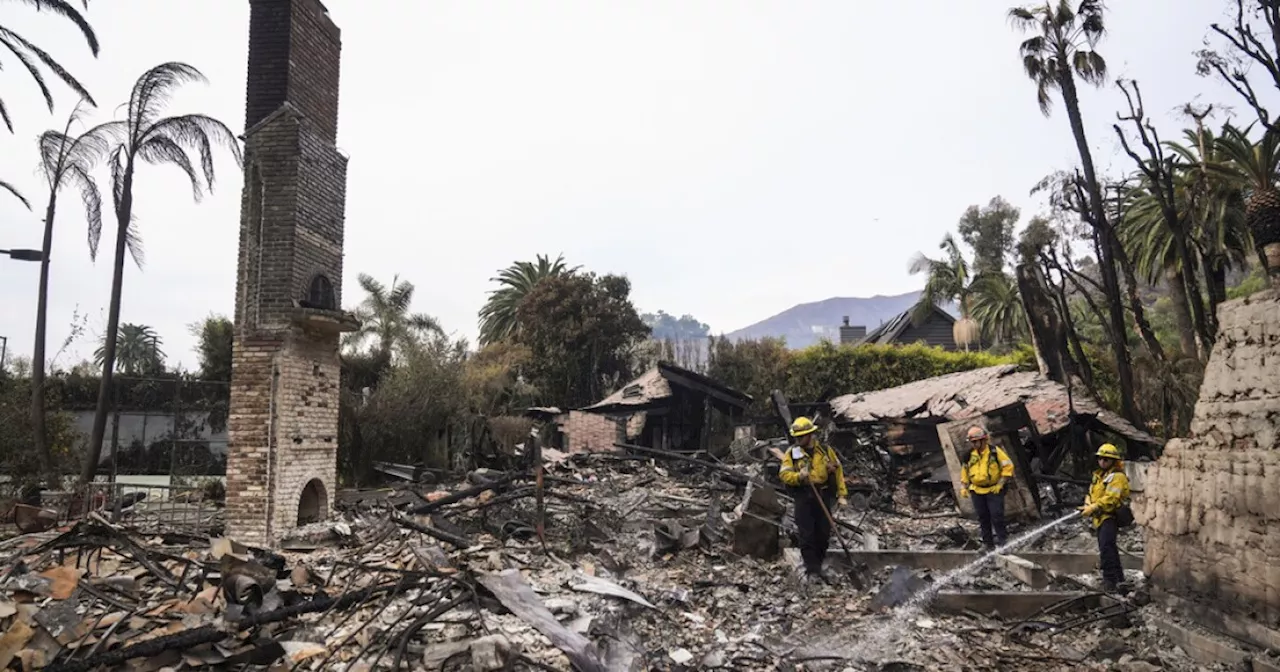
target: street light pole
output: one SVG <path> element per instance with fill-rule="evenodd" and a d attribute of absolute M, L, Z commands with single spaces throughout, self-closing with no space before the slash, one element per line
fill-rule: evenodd
<path fill-rule="evenodd" d="M 4 370 L 5 359 L 7 354 L 7 337 L 3 336 L 0 336 L 0 374 L 3 374 Z"/>
<path fill-rule="evenodd" d="M 41 250 L 27 249 L 9 249 L 11 250 L 0 249 L 0 254 L 7 255 L 12 259 L 18 261 L 25 261 L 40 262 L 44 260 L 44 255 Z"/>

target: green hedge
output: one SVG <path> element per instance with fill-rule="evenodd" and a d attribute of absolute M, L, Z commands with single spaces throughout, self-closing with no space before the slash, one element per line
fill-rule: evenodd
<path fill-rule="evenodd" d="M 901 346 L 895 345 L 837 346 L 827 341 L 792 353 L 787 371 L 789 398 L 799 401 L 816 400 L 824 391 L 832 390 L 838 395 L 880 390 L 946 374 L 999 365 L 1012 364 L 1031 368 L 1035 366 L 1034 353 L 1028 348 L 1020 348 L 1009 355 L 997 355 L 984 352 L 952 352 L 919 344 Z"/>
<path fill-rule="evenodd" d="M 229 384 L 221 381 L 204 381 L 191 374 L 178 374 L 166 372 L 149 378 L 141 378 L 119 375 L 113 376 L 114 406 L 120 410 L 174 411 L 176 402 L 184 410 L 211 410 L 225 406 L 229 397 Z M 96 406 L 100 383 L 100 377 L 73 374 L 52 375 L 46 380 L 48 389 L 60 398 L 62 407 L 68 410 L 93 410 Z"/>

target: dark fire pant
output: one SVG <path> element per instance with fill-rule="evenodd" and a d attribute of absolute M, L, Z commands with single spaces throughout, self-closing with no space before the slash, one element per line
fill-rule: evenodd
<path fill-rule="evenodd" d="M 1125 580 L 1117 542 L 1119 528 L 1116 518 L 1112 517 L 1103 521 L 1097 529 L 1097 536 L 1100 559 L 1100 564 L 1103 580 L 1108 583 L 1117 584 Z"/>
<path fill-rule="evenodd" d="M 1002 545 L 1007 542 L 1007 530 L 1005 516 L 1005 508 L 1004 491 L 999 493 L 985 494 L 972 493 L 971 498 L 979 520 L 982 542 L 985 546 Z"/>
<path fill-rule="evenodd" d="M 795 504 L 795 522 L 797 527 L 801 551 L 806 573 L 817 574 L 821 569 L 830 540 L 832 529 L 819 501 L 810 487 L 806 486 L 802 488 L 792 488 Z M 826 489 L 819 489 L 829 511 L 833 505 L 835 497 Z"/>

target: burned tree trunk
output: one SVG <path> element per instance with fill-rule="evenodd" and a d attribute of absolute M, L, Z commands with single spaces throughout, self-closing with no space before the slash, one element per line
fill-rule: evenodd
<path fill-rule="evenodd" d="M 1065 383 L 1068 376 L 1074 373 L 1074 364 L 1067 352 L 1068 347 L 1065 329 L 1054 302 L 1047 290 L 1046 283 L 1037 266 L 1025 263 L 1017 265 L 1016 274 L 1019 292 L 1028 320 L 1033 342 L 1044 376 L 1059 383 Z"/>

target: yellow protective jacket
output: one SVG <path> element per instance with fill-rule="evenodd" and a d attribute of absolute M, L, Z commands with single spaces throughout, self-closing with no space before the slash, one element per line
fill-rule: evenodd
<path fill-rule="evenodd" d="M 981 495 L 999 493 L 1003 490 L 1002 478 L 1006 480 L 1011 479 L 1014 473 L 1014 465 L 1004 450 L 989 444 L 982 449 L 971 451 L 968 460 L 961 468 L 961 483 L 973 493 Z"/>
<path fill-rule="evenodd" d="M 779 473 L 780 480 L 786 485 L 792 487 L 808 487 L 801 479 L 800 470 L 807 467 L 810 473 L 809 481 L 820 489 L 829 485 L 829 481 L 834 474 L 837 497 L 847 497 L 847 489 L 842 466 L 835 451 L 815 440 L 812 446 L 812 452 L 807 452 L 798 445 L 792 445 L 782 457 Z"/>
<path fill-rule="evenodd" d="M 1109 470 L 1098 469 L 1093 472 L 1091 486 L 1085 501 L 1086 505 L 1097 504 L 1100 508 L 1092 515 L 1092 523 L 1094 528 L 1100 527 L 1103 521 L 1114 516 L 1117 510 L 1129 501 L 1130 493 L 1130 486 L 1128 477 L 1124 470 L 1122 461 L 1117 460 L 1114 466 Z"/>

